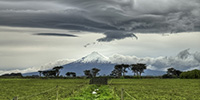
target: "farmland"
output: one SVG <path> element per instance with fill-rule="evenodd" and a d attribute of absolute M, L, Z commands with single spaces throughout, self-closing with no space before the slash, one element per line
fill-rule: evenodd
<path fill-rule="evenodd" d="M 133 79 L 112 79 L 110 86 L 115 87 L 116 87 L 117 94 L 120 95 L 122 87 L 128 94 L 129 94 L 133 97 L 138 100 L 200 100 L 200 94 L 199 96 L 200 90 L 200 80 L 198 79 L 137 79 L 139 80 Z M 131 96 L 130 98 L 126 93 L 124 97 L 125 99 L 126 100 L 131 100 Z"/>
<path fill-rule="evenodd" d="M 18 100 L 56 100 L 57 92 L 58 90 L 58 98 L 62 98 L 63 99 L 71 96 L 75 93 L 74 92 L 79 90 L 87 85 L 89 80 L 81 79 L 0 79 L 0 100 L 10 100 L 17 96 L 18 98 Z"/>
<path fill-rule="evenodd" d="M 170 100 L 168 99 L 175 100 L 200 100 L 200 79 L 112 79 L 108 81 L 109 85 L 89 85 L 89 79 L 0 79 L 0 100 L 10 100 L 17 96 L 19 100 L 56 100 L 57 97 L 60 100 L 95 100 L 93 99 L 102 100 L 119 100 L 121 97 L 122 88 L 123 90 L 123 94 L 124 100 L 131 100 L 135 99 L 140 100 Z M 94 95 L 92 93 L 95 91 Z"/>

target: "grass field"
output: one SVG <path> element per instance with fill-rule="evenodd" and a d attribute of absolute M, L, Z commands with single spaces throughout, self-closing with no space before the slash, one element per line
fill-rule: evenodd
<path fill-rule="evenodd" d="M 122 87 L 128 94 L 124 93 L 124 96 L 125 100 L 131 100 L 133 99 L 129 96 L 127 95 L 129 94 L 133 97 L 138 100 L 200 100 L 200 79 L 112 79 L 110 83 L 110 86 L 115 87 L 118 95 L 121 95 L 121 91 Z"/>
<path fill-rule="evenodd" d="M 88 83 L 89 80 L 81 79 L 0 79 L 0 100 L 11 100 L 15 97 L 17 96 L 18 98 L 18 100 L 56 100 L 57 90 L 59 91 L 58 94 L 59 100 L 60 100 L 64 99 L 73 95 L 73 93 L 77 91 L 81 88 L 85 87 Z M 55 86 L 59 85 L 58 86 L 58 87 Z"/>
<path fill-rule="evenodd" d="M 17 96 L 19 100 L 56 100 L 57 92 L 59 100 L 119 100 L 121 97 L 121 89 L 124 89 L 123 93 L 124 97 L 124 100 L 135 100 L 133 99 L 142 100 L 200 100 L 200 79 L 113 79 L 109 80 L 109 85 L 98 86 L 96 85 L 89 85 L 89 79 L 0 79 L 0 100 L 11 100 Z M 92 92 L 97 89 L 96 94 L 92 94 Z"/>

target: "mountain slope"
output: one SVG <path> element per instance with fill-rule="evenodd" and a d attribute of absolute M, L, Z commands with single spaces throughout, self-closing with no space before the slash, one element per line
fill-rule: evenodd
<path fill-rule="evenodd" d="M 64 68 L 61 71 L 61 75 L 65 75 L 66 72 L 76 72 L 77 76 L 83 76 L 84 74 L 83 70 L 84 71 L 85 70 L 89 70 L 93 68 L 97 68 L 100 69 L 99 75 L 109 75 L 113 69 L 115 64 L 112 64 L 107 57 L 106 57 L 102 55 L 97 52 L 92 52 L 92 53 L 76 61 L 69 64 L 63 65 Z"/>

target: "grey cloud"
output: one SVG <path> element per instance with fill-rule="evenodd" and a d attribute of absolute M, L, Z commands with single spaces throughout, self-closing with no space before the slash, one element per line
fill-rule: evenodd
<path fill-rule="evenodd" d="M 62 36 L 67 37 L 78 37 L 75 35 L 69 34 L 55 33 L 37 33 L 33 35 L 35 35 L 48 36 L 59 36 L 64 37 Z"/>
<path fill-rule="evenodd" d="M 200 52 L 195 52 L 193 55 L 195 60 L 197 60 L 200 64 Z"/>
<path fill-rule="evenodd" d="M 149 69 L 158 70 L 167 70 L 165 69 L 172 67 L 181 70 L 189 70 L 197 68 L 200 68 L 200 54 L 199 52 L 193 53 L 189 53 L 188 49 L 181 51 L 177 56 L 171 57 L 165 57 L 149 58 L 151 57 L 142 58 L 134 56 L 130 56 L 116 55 L 111 56 L 110 59 L 113 63 L 125 63 L 129 64 L 138 63 L 143 63 L 147 64 Z"/>
<path fill-rule="evenodd" d="M 78 0 L 56 0 L 58 1 L 50 0 L 42 0 L 39 2 L 36 0 L 17 0 L 19 1 L 11 0 L 8 1 L 4 0 L 0 0 L 0 25 L 13 26 L 30 27 L 34 27 L 55 28 L 66 29 L 78 31 L 87 31 L 97 33 L 101 33 L 105 34 L 105 38 L 98 39 L 97 41 L 102 42 L 104 41 L 107 42 L 117 39 L 123 39 L 127 37 L 131 37 L 135 36 L 127 33 L 134 33 L 138 32 L 143 33 L 163 33 L 167 32 L 172 33 L 192 31 L 200 31 L 200 2 L 197 0 L 160 0 L 97 0 L 86 0 L 82 1 Z"/>
<path fill-rule="evenodd" d="M 181 59 L 185 59 L 189 57 L 187 56 L 190 56 L 189 49 L 187 49 L 185 50 L 180 52 L 177 56 L 177 57 Z"/>
<path fill-rule="evenodd" d="M 105 42 L 109 42 L 115 40 L 123 39 L 129 37 L 135 37 L 137 40 L 137 36 L 132 33 L 116 32 L 112 31 L 111 32 L 107 32 L 103 33 L 107 36 L 102 38 L 101 38 L 96 41 L 103 42 L 101 41 Z"/>

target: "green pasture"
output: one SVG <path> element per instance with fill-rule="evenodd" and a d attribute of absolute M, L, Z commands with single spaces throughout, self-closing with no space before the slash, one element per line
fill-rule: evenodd
<path fill-rule="evenodd" d="M 87 85 L 88 85 L 89 80 L 83 79 L 0 79 L 0 100 L 11 100 L 15 97 L 18 97 L 18 100 L 56 100 L 57 96 L 57 90 L 58 92 L 58 96 L 59 100 L 66 99 L 64 98 L 71 97 L 76 91 L 80 91 L 79 90 Z"/>
<path fill-rule="evenodd" d="M 1 78 L 0 81 L 0 100 L 11 100 L 16 97 L 20 100 L 56 100 L 57 97 L 60 100 L 120 100 L 122 93 L 124 100 L 181 100 L 200 100 L 200 79 L 110 79 L 107 85 L 89 85 L 89 79 L 13 79 L 5 79 Z M 91 94 L 95 91 L 95 94 Z"/>
<path fill-rule="evenodd" d="M 133 99 L 129 96 L 127 95 L 129 94 L 136 99 L 139 100 L 200 100 L 200 79 L 112 79 L 110 82 L 110 86 L 116 88 L 116 91 L 118 95 L 122 95 L 121 94 L 122 89 L 124 89 L 124 98 L 126 100 L 131 100 Z M 126 94 L 127 92 L 128 94 Z"/>

